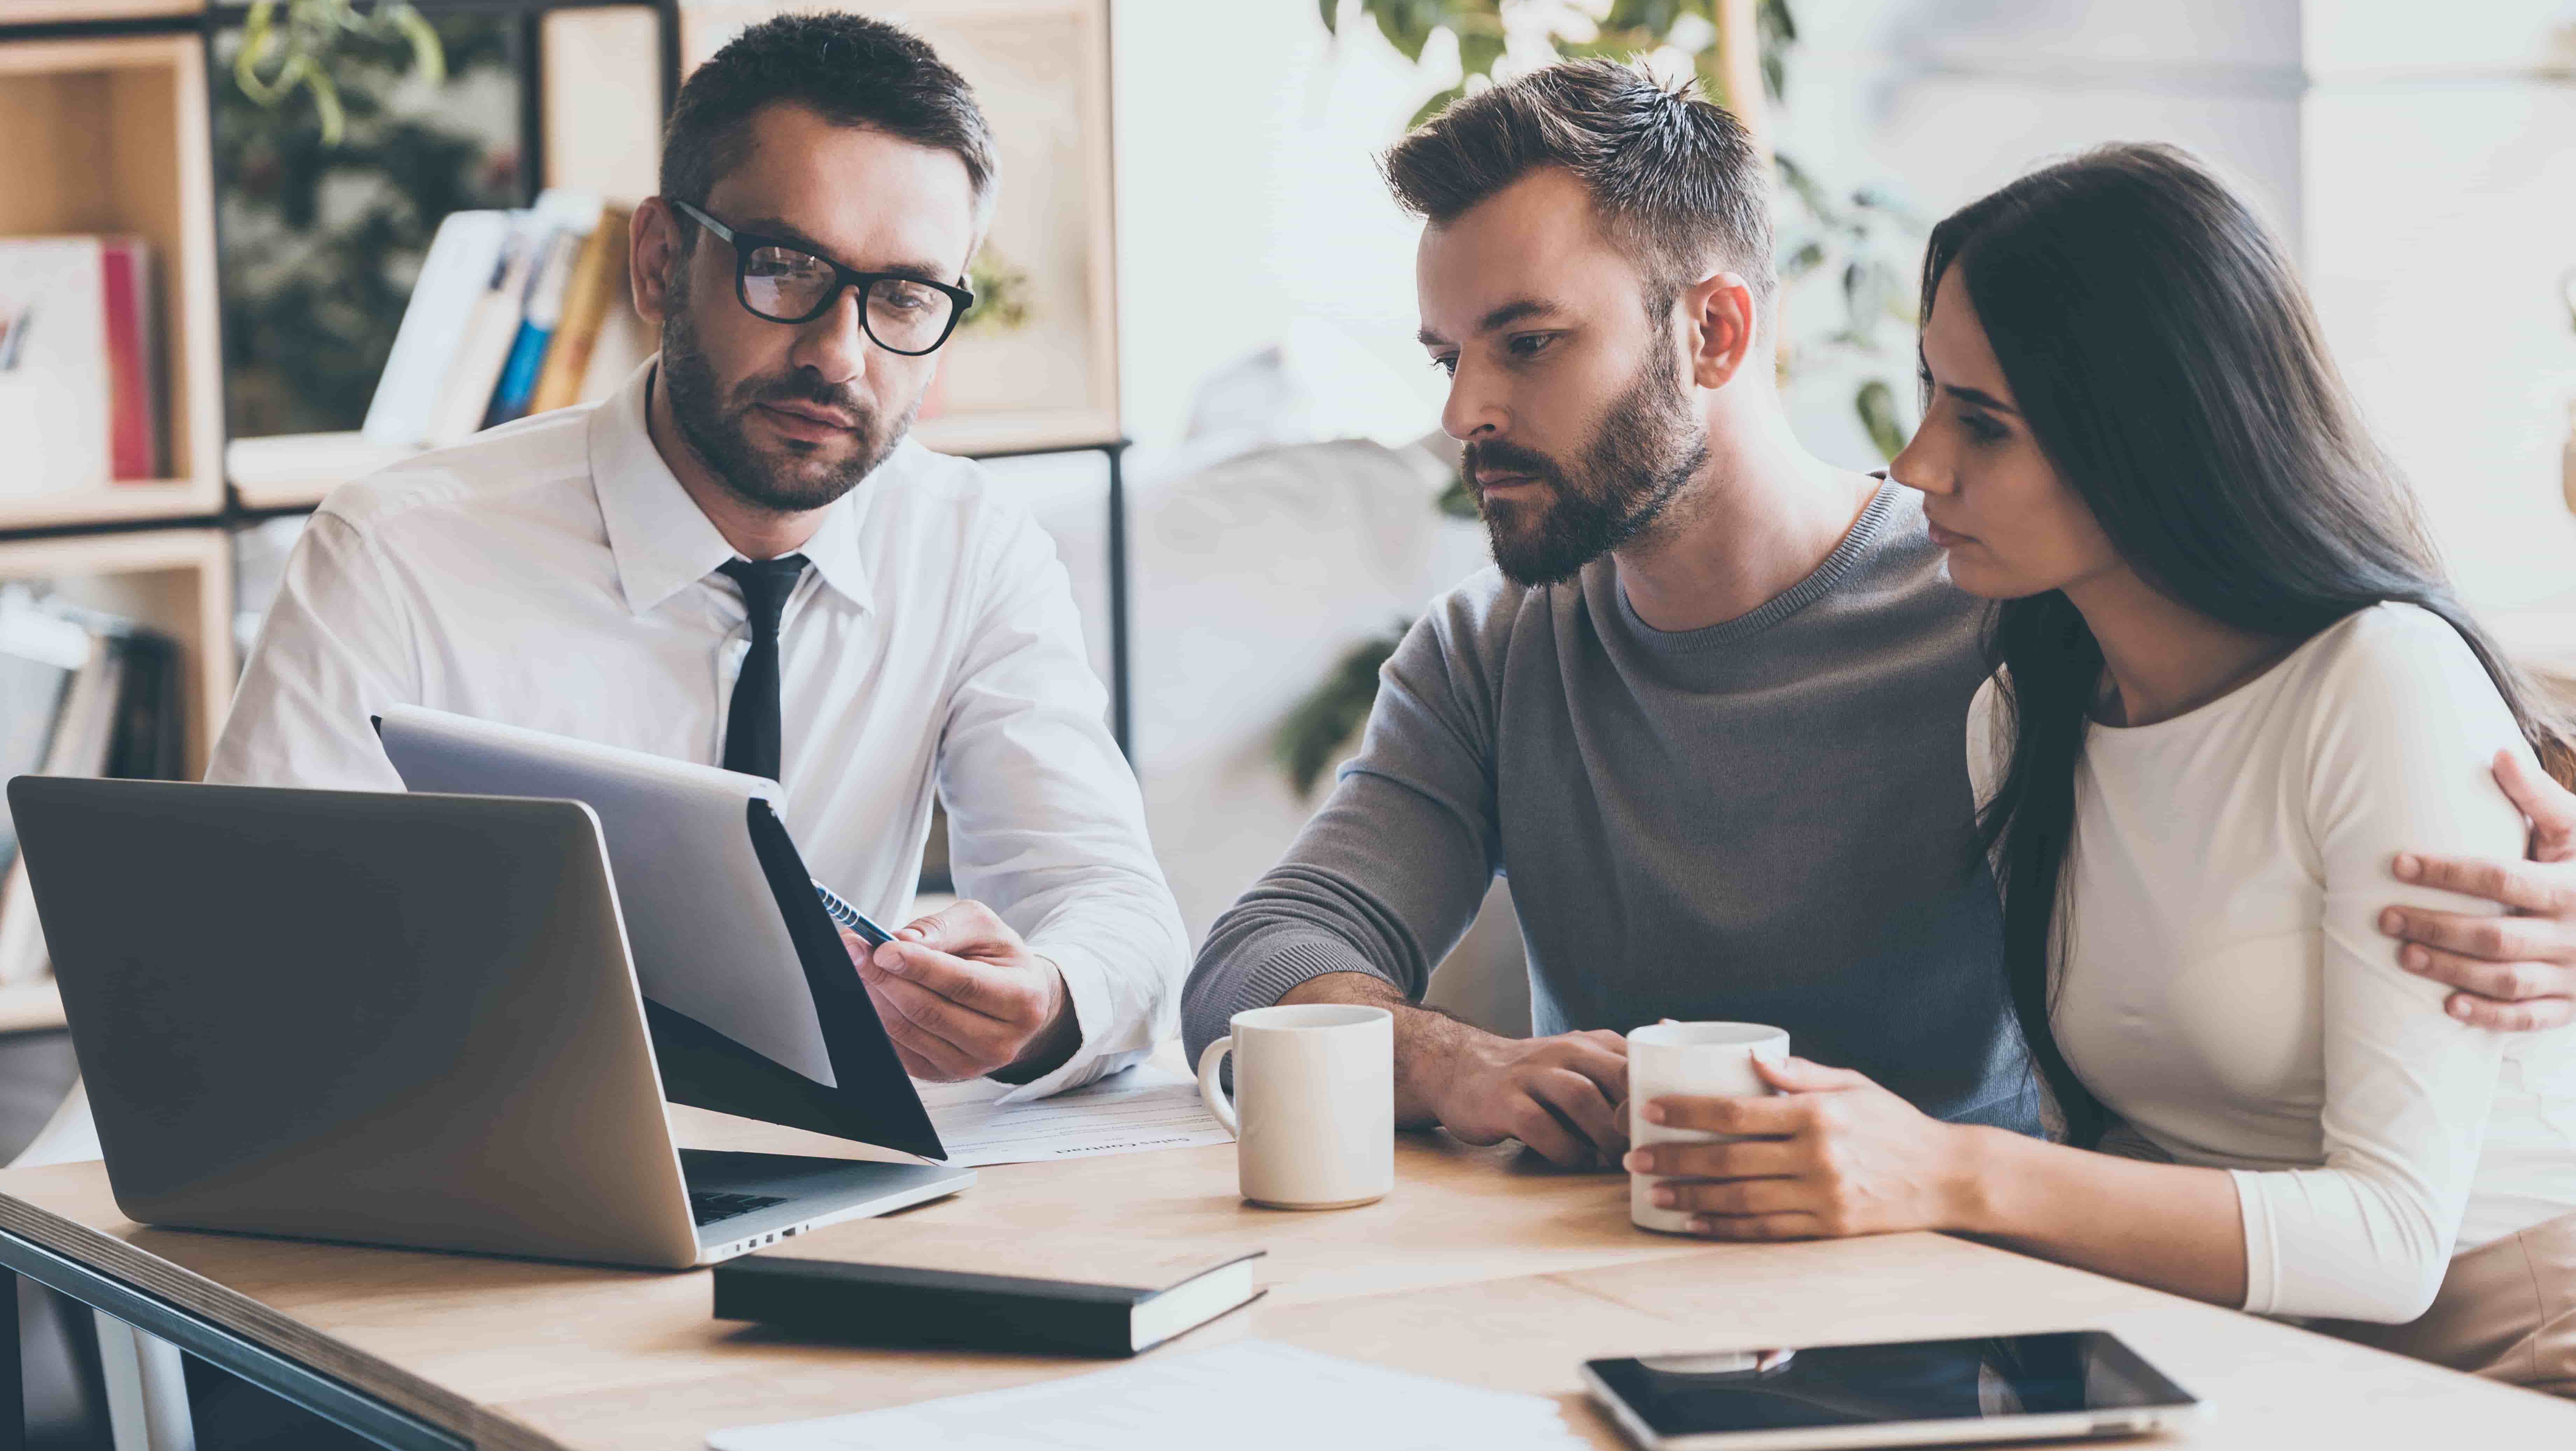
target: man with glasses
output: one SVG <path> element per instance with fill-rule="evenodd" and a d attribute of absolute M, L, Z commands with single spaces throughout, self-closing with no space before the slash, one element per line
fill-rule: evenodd
<path fill-rule="evenodd" d="M 952 869 L 969 900 L 911 923 L 873 954 L 852 938 L 852 958 L 911 1073 L 929 1080 L 995 1076 L 1024 1098 L 1082 1084 L 1137 1060 L 1168 1030 L 1187 938 L 1146 840 L 1139 789 L 1108 734 L 1066 575 L 1036 523 L 996 495 L 975 466 L 905 439 L 944 344 L 973 300 L 962 279 L 989 217 L 995 168 L 988 128 L 964 82 L 908 33 L 851 15 L 785 17 L 745 30 L 683 85 L 666 138 L 659 195 L 637 209 L 630 261 L 636 307 L 661 329 L 661 352 L 605 403 L 530 418 L 335 491 L 299 543 L 215 754 L 211 781 L 400 790 L 368 724 L 389 703 L 414 703 L 774 778 L 786 786 L 787 817 L 818 878 L 858 904 L 892 915 L 913 895 L 936 793 L 949 810 Z"/>

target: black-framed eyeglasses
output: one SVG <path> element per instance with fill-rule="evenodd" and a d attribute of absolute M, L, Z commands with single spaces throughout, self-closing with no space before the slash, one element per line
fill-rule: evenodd
<path fill-rule="evenodd" d="M 813 321 L 835 305 L 844 287 L 860 289 L 862 329 L 880 346 L 899 355 L 918 356 L 937 350 L 976 300 L 970 290 L 906 274 L 856 271 L 785 241 L 733 229 L 694 205 L 674 200 L 672 205 L 728 244 L 735 253 L 737 298 L 745 309 L 764 320 L 793 325 Z"/>

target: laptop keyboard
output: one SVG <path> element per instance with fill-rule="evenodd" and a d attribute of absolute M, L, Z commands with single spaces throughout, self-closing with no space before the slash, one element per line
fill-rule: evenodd
<path fill-rule="evenodd" d="M 701 1227 L 785 1203 L 786 1197 L 743 1193 L 691 1190 L 689 1196 L 693 1224 Z"/>

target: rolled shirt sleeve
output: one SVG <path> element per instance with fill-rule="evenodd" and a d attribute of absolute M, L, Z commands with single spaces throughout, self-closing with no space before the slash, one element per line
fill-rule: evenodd
<path fill-rule="evenodd" d="M 1188 962 L 1186 930 L 1147 837 L 1141 791 L 1105 724 L 1106 694 L 1088 662 L 1069 580 L 1048 537 L 1023 517 L 1001 535 L 976 571 L 991 587 L 951 688 L 939 752 L 939 791 L 949 813 L 952 874 L 961 893 L 991 907 L 1062 973 L 1081 1043 L 1063 1065 L 1005 1095 L 1008 1103 L 1080 1086 L 1139 1061 L 1172 1029 L 1180 980 Z"/>

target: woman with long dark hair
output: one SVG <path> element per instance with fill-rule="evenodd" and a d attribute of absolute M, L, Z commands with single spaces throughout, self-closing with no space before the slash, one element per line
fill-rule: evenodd
<path fill-rule="evenodd" d="M 2393 856 L 2408 849 L 2519 856 L 2525 824 L 2489 771 L 2576 778 L 2565 728 L 2452 593 L 2399 478 L 2355 418 L 2289 263 L 2249 209 L 2180 151 L 2120 145 L 2043 169 L 1956 213 L 1934 231 L 1923 277 L 1925 421 L 1891 476 L 1918 489 L 1956 585 L 1998 602 L 1992 636 L 1998 672 L 1972 707 L 1968 745 L 1986 853 L 2005 897 L 2007 977 L 2033 1061 L 2064 1113 L 2063 1144 L 1934 1122 L 1857 1075 L 1794 1062 L 1771 1081 L 1804 1100 L 1669 1100 L 1644 1112 L 1686 1126 L 1788 1137 L 1700 1150 L 1681 1171 L 1725 1179 L 1691 1191 L 1705 1232 L 1734 1238 L 1951 1228 L 2216 1303 L 2341 1323 L 2341 1331 L 2460 1368 L 2576 1395 L 2576 1028 L 2505 1036 L 2452 1020 L 2440 986 L 2404 969 L 2376 925 Z"/>

